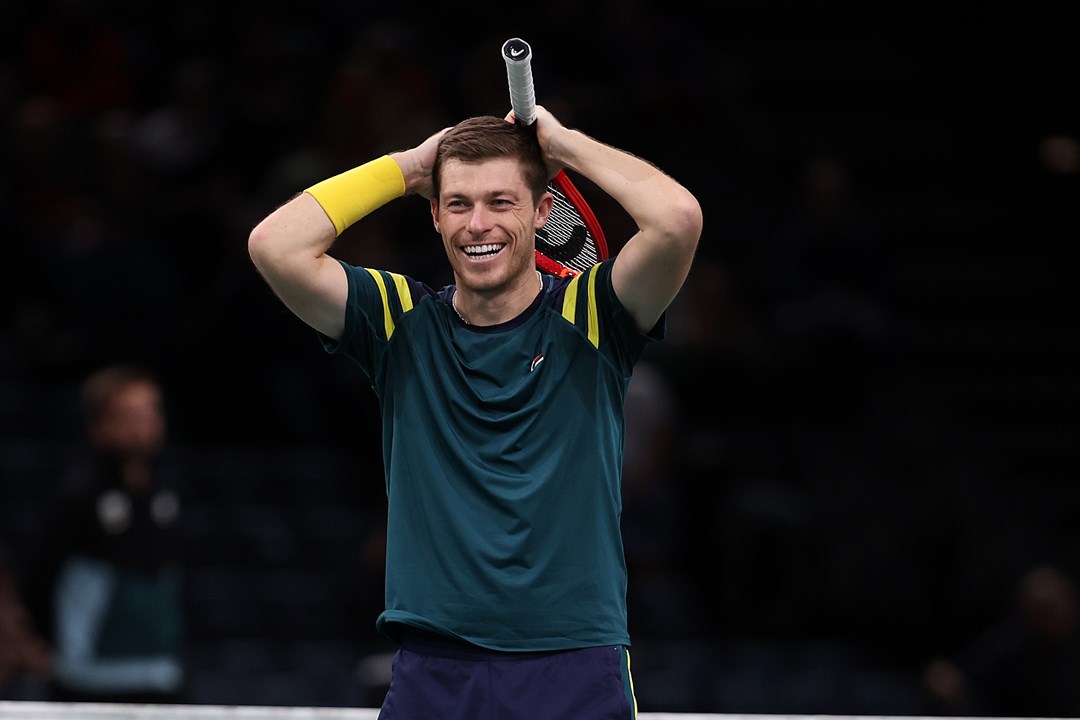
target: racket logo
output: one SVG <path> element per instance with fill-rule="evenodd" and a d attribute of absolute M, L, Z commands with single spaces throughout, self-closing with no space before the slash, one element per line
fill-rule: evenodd
<path fill-rule="evenodd" d="M 515 63 L 526 63 L 530 50 L 529 44 L 519 38 L 513 38 L 504 42 L 503 49 L 503 53 L 507 61 Z M 528 94 L 533 93 L 530 87 Z"/>
<path fill-rule="evenodd" d="M 536 234 L 539 244 L 543 246 L 545 254 L 564 265 L 570 265 L 572 260 L 578 257 L 588 242 L 588 235 L 586 229 L 580 225 L 568 228 L 560 228 L 563 238 L 563 243 L 557 243 L 547 227 L 539 229 Z"/>
<path fill-rule="evenodd" d="M 530 373 L 534 371 L 544 360 L 545 358 L 543 354 L 539 354 L 532 360 L 530 368 Z"/>
<path fill-rule="evenodd" d="M 535 263 L 538 269 L 558 277 L 576 276 L 609 257 L 606 240 L 596 217 L 580 192 L 571 181 L 565 170 L 561 170 L 549 181 L 548 190 L 554 199 L 546 224 L 535 233 Z M 535 97 L 531 69 L 531 47 L 521 38 L 511 38 L 502 45 L 502 53 L 506 66 L 510 97 L 515 117 L 530 126 L 535 122 Z"/>

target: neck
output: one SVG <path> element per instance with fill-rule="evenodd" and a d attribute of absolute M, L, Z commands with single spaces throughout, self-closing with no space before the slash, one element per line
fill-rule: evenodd
<path fill-rule="evenodd" d="M 459 292 L 460 284 L 456 287 L 451 299 L 452 306 L 460 319 L 467 325 L 490 326 L 509 321 L 523 312 L 532 303 L 536 296 L 543 288 L 543 279 L 538 269 L 534 274 L 530 273 L 523 282 L 519 283 L 520 289 L 507 293 L 503 293 L 487 298 L 481 293 L 469 291 Z"/>
<path fill-rule="evenodd" d="M 130 491 L 141 492 L 148 488 L 152 483 L 152 462 L 149 457 L 138 455 L 126 459 L 121 468 L 121 477 L 124 484 Z"/>

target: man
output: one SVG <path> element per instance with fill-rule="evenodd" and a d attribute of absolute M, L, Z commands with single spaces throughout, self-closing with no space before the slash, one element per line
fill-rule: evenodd
<path fill-rule="evenodd" d="M 255 266 L 288 308 L 320 333 L 326 350 L 347 355 L 363 368 L 380 400 L 388 503 L 386 607 L 376 623 L 381 632 L 401 642 L 381 719 L 633 718 L 637 713 L 630 678 L 625 593 L 627 580 L 620 533 L 623 400 L 634 364 L 648 344 L 663 337 L 662 315 L 687 277 L 701 230 L 700 205 L 686 189 L 649 163 L 564 126 L 543 107 L 537 107 L 535 134 L 506 117 L 472 117 L 410 149 L 390 154 L 315 185 L 276 209 L 251 232 L 248 247 Z M 542 276 L 534 267 L 535 231 L 543 226 L 553 205 L 546 183 L 563 166 L 582 174 L 624 207 L 639 229 L 615 257 L 573 280 Z M 347 265 L 327 255 L 337 236 L 360 218 L 409 191 L 428 197 L 433 218 L 456 282 L 438 292 L 405 275 Z"/>
<path fill-rule="evenodd" d="M 184 697 L 182 552 L 178 466 L 166 449 L 167 429 L 162 386 L 151 372 L 136 366 L 112 365 L 94 372 L 80 386 L 87 442 L 69 468 L 48 509 L 30 583 L 42 626 L 48 628 L 53 654 L 50 698 L 62 701 L 129 702 L 180 702 Z"/>

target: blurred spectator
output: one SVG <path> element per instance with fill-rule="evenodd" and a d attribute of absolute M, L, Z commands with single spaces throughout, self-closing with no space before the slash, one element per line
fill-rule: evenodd
<path fill-rule="evenodd" d="M 36 699 L 25 695 L 32 691 L 20 689 L 43 681 L 48 674 L 50 661 L 48 647 L 37 632 L 21 599 L 15 571 L 5 555 L 4 547 L 0 544 L 0 699 Z"/>
<path fill-rule="evenodd" d="M 1075 581 L 1060 568 L 1052 565 L 1042 565 L 1029 570 L 1020 580 L 1013 612 L 979 636 L 963 650 L 955 661 L 942 658 L 934 660 L 925 671 L 923 681 L 929 713 L 1024 717 L 1080 717 L 1080 633 L 1077 626 L 1080 610 Z"/>
<path fill-rule="evenodd" d="M 34 610 L 54 649 L 50 695 L 62 701 L 175 702 L 184 698 L 182 557 L 179 530 L 178 468 L 165 452 L 167 431 L 162 385 L 151 373 L 139 367 L 109 366 L 91 375 L 81 387 L 88 442 L 51 500 L 28 586 Z"/>

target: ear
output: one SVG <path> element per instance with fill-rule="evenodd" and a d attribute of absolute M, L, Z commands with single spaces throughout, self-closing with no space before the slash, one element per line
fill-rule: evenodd
<path fill-rule="evenodd" d="M 534 222 L 534 227 L 538 229 L 544 225 L 547 221 L 554 204 L 554 196 L 549 192 L 545 192 L 537 206 Z"/>
<path fill-rule="evenodd" d="M 433 197 L 430 201 L 430 208 L 434 227 L 437 232 L 440 232 L 439 223 L 439 209 L 438 200 Z"/>

